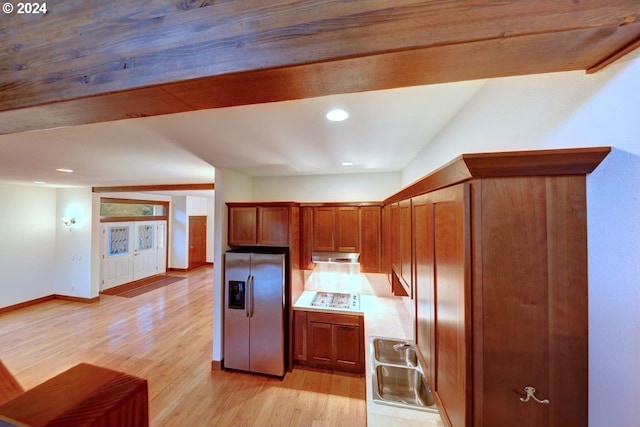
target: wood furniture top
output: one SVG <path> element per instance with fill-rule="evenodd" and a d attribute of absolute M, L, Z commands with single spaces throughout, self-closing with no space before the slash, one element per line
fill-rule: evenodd
<path fill-rule="evenodd" d="M 591 147 L 587 148 L 522 151 L 486 153 L 463 154 L 440 168 L 384 200 L 384 205 L 407 199 L 474 178 L 520 176 L 578 175 L 591 173 L 607 155 L 611 151 L 611 147 Z"/>
<path fill-rule="evenodd" d="M 23 389 L 22 388 L 17 381 L 13 376 L 7 369 L 4 364 L 0 360 L 0 405 L 14 398 L 23 393 Z"/>
<path fill-rule="evenodd" d="M 143 427 L 149 425 L 147 381 L 130 375 L 84 363 L 82 363 L 27 391 L 0 406 L 0 421 L 35 427 L 55 426 L 84 427 L 117 425 L 121 427 Z"/>
<path fill-rule="evenodd" d="M 497 77 L 576 70 L 596 71 L 640 45 L 640 5 L 637 0 L 570 1 L 562 0 L 496 1 L 425 0 L 365 1 L 345 2 L 341 0 L 270 2 L 255 0 L 215 2 L 209 1 L 124 0 L 117 2 L 87 2 L 68 0 L 47 3 L 47 13 L 5 15 L 0 41 L 7 48 L 0 50 L 0 98 L 1 134 L 229 106 L 270 102 L 401 87 Z"/>

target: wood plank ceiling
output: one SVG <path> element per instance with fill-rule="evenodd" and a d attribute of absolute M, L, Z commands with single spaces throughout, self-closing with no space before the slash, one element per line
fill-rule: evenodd
<path fill-rule="evenodd" d="M 3 17 L 0 38 L 0 134 L 204 109 L 418 85 L 507 76 L 575 70 L 595 71 L 640 44 L 640 3 L 636 0 L 432 0 L 284 1 L 124 0 L 116 2 L 87 2 L 83 0 L 60 0 L 48 3 L 47 14 L 11 14 Z"/>

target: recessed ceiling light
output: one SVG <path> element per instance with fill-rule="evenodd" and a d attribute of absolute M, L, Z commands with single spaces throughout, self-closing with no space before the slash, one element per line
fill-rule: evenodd
<path fill-rule="evenodd" d="M 33 181 L 34 184 L 39 185 L 44 185 L 47 183 L 44 181 Z"/>
<path fill-rule="evenodd" d="M 55 170 L 62 173 L 71 173 L 75 172 L 71 169 L 63 168 L 59 168 Z"/>
<path fill-rule="evenodd" d="M 330 111 L 326 114 L 326 118 L 331 121 L 338 122 L 346 120 L 349 116 L 348 112 L 342 109 L 335 109 Z"/>
<path fill-rule="evenodd" d="M 345 161 L 340 164 L 345 167 L 349 167 L 354 165 L 354 163 L 349 161 Z"/>

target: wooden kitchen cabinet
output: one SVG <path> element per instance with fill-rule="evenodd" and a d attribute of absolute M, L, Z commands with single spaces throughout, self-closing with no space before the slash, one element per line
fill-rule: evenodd
<path fill-rule="evenodd" d="M 359 242 L 360 238 L 359 208 L 355 206 L 343 206 L 335 208 L 336 217 L 335 230 L 335 250 L 339 252 L 344 252 L 355 253 L 359 252 L 360 244 Z"/>
<path fill-rule="evenodd" d="M 428 365 L 426 374 L 445 425 L 457 427 L 505 426 L 544 427 L 582 427 L 588 425 L 588 342 L 586 177 L 609 152 L 608 148 L 582 149 L 464 155 L 386 201 L 390 204 L 412 198 L 413 251 L 416 315 L 416 341 Z M 540 403 L 526 394 L 525 387 L 535 387 L 535 397 L 549 403 Z"/>
<path fill-rule="evenodd" d="M 381 232 L 382 210 L 380 206 L 364 206 L 360 208 L 360 237 L 361 241 L 360 246 L 360 270 L 364 273 L 378 273 L 382 271 L 382 259 Z"/>
<path fill-rule="evenodd" d="M 252 206 L 250 207 L 229 207 L 228 210 L 229 214 L 228 219 L 229 228 L 228 233 L 228 241 L 229 245 L 236 245 L 240 246 L 247 245 L 253 245 L 257 244 L 257 207 Z"/>
<path fill-rule="evenodd" d="M 396 272 L 405 291 L 408 296 L 413 297 L 413 281 L 412 240 L 412 225 L 411 220 L 412 216 L 411 205 L 411 199 L 399 202 L 398 207 L 398 211 L 399 233 L 398 237 L 399 253 L 400 259 L 397 267 L 400 267 Z"/>
<path fill-rule="evenodd" d="M 335 251 L 335 211 L 333 207 L 314 207 L 312 213 L 312 220 L 313 228 L 312 243 L 313 251 L 324 252 L 331 252 Z"/>
<path fill-rule="evenodd" d="M 257 240 L 257 245 L 274 246 L 288 246 L 289 242 L 289 207 L 258 207 L 258 217 Z"/>
<path fill-rule="evenodd" d="M 294 360 L 299 361 L 307 361 L 308 336 L 307 317 L 307 311 L 299 310 L 294 310 L 294 335 L 293 339 L 294 355 Z"/>
<path fill-rule="evenodd" d="M 364 373 L 364 325 L 362 316 L 337 313 L 295 310 L 294 341 L 294 360 L 299 363 L 322 368 L 360 373 Z"/>
<path fill-rule="evenodd" d="M 351 253 L 359 251 L 359 225 L 358 208 L 354 206 L 342 206 L 338 207 L 332 206 L 322 207 L 314 207 L 313 212 L 313 247 L 314 251 L 325 252 L 346 252 Z"/>
<path fill-rule="evenodd" d="M 228 221 L 229 225 L 228 232 L 228 242 L 230 246 L 250 246 L 254 245 L 265 246 L 290 246 L 291 227 L 290 206 L 273 206 L 238 204 L 228 203 Z"/>
<path fill-rule="evenodd" d="M 312 261 L 313 249 L 313 225 L 314 227 L 313 218 L 313 208 L 310 206 L 302 206 L 300 209 L 300 214 L 301 222 L 300 220 L 301 246 L 301 268 L 308 270 L 311 270 L 315 267 Z"/>
<path fill-rule="evenodd" d="M 306 205 L 301 206 L 301 228 L 302 232 L 301 243 L 303 264 L 306 269 L 313 269 L 313 264 L 311 260 L 313 252 L 332 252 L 359 253 L 360 271 L 367 273 L 378 273 L 383 271 L 382 256 L 382 204 L 378 202 L 374 203 L 337 203 Z"/>

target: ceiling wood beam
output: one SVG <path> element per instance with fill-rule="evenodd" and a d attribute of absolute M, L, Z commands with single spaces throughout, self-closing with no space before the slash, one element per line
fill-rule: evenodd
<path fill-rule="evenodd" d="M 163 191 L 182 191 L 205 190 L 215 190 L 215 183 L 201 183 L 199 184 L 178 184 L 156 185 L 143 185 L 121 186 L 114 186 L 92 187 L 92 193 L 105 193 L 128 192 L 140 192 Z"/>
<path fill-rule="evenodd" d="M 579 1 L 553 0 L 510 1 L 470 0 L 394 0 L 374 0 L 347 2 L 336 0 L 296 1 L 170 1 L 164 0 L 105 2 L 62 0 L 50 4 L 46 15 L 12 15 L 4 21 L 0 36 L 0 71 L 0 134 L 221 107 L 426 84 L 546 72 L 590 69 L 628 46 L 640 37 L 640 3 L 636 0 L 593 0 Z"/>

